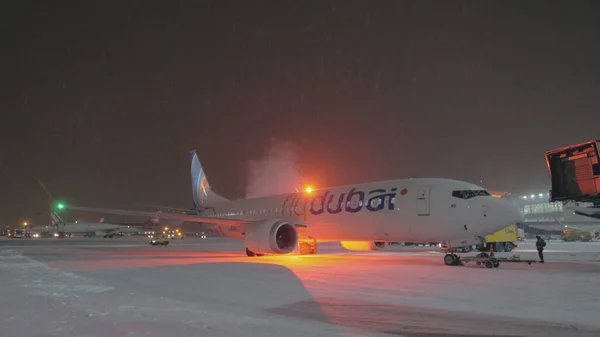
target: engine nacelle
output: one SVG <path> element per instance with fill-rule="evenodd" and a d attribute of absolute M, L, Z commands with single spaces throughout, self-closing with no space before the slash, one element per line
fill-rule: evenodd
<path fill-rule="evenodd" d="M 297 245 L 299 236 L 296 226 L 288 223 L 283 220 L 275 220 L 271 219 L 253 223 L 248 229 L 245 234 L 245 241 L 246 247 L 254 253 L 263 254 L 287 254 L 293 252 Z"/>
<path fill-rule="evenodd" d="M 379 241 L 341 241 L 341 244 L 345 249 L 355 251 L 369 251 L 382 250 L 387 247 L 387 242 Z"/>

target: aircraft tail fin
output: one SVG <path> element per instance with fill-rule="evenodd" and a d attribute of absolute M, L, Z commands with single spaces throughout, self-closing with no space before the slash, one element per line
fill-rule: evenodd
<path fill-rule="evenodd" d="M 212 191 L 207 179 L 205 172 L 202 167 L 196 152 L 196 150 L 191 150 L 190 153 L 191 167 L 192 189 L 194 205 L 198 210 L 209 203 L 216 203 L 226 201 L 228 200 L 220 196 Z"/>
<path fill-rule="evenodd" d="M 62 231 L 66 223 L 58 214 L 58 213 L 52 210 L 51 209 L 50 214 L 51 218 L 51 222 L 53 226 L 56 226 L 58 232 Z M 40 178 L 38 176 L 37 181 L 38 183 L 42 189 L 47 195 L 49 199 L 50 207 L 52 209 L 53 197 Z"/>
<path fill-rule="evenodd" d="M 52 225 L 57 227 L 58 232 L 61 232 L 64 227 L 65 223 L 65 222 L 56 212 L 52 211 L 51 212 Z"/>

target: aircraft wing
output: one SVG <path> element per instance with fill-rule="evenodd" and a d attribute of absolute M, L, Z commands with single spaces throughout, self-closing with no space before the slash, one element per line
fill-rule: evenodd
<path fill-rule="evenodd" d="M 67 209 L 69 210 L 98 213 L 105 213 L 119 215 L 146 217 L 156 217 L 166 219 L 174 219 L 192 222 L 196 222 L 220 225 L 238 225 L 250 223 L 249 221 L 237 219 L 229 219 L 209 217 L 205 217 L 197 215 L 190 215 L 173 213 L 142 211 L 114 209 L 97 208 L 80 206 L 68 206 Z"/>
<path fill-rule="evenodd" d="M 600 209 L 598 208 L 587 208 L 589 209 L 574 210 L 575 215 L 579 215 L 593 218 L 598 219 L 600 219 Z"/>

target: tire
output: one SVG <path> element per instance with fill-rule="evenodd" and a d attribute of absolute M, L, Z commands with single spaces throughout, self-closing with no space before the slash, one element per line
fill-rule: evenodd
<path fill-rule="evenodd" d="M 493 268 L 493 264 L 492 261 L 486 261 L 485 263 L 485 267 L 489 269 Z"/>
<path fill-rule="evenodd" d="M 470 246 L 466 246 L 461 249 L 466 253 L 468 253 L 472 251 L 472 247 Z"/>
<path fill-rule="evenodd" d="M 507 242 L 505 245 L 505 252 L 511 252 L 514 248 L 514 244 L 511 242 Z"/>
<path fill-rule="evenodd" d="M 310 254 L 312 250 L 311 248 L 312 248 L 310 244 L 306 242 L 300 242 L 299 245 L 299 251 L 301 255 L 306 255 Z"/>
<path fill-rule="evenodd" d="M 444 257 L 444 261 L 445 265 L 451 266 L 454 265 L 455 261 L 455 259 L 453 255 L 451 254 L 446 254 Z"/>
<path fill-rule="evenodd" d="M 493 263 L 493 267 L 495 268 L 499 268 L 500 264 L 501 263 L 497 261 Z"/>

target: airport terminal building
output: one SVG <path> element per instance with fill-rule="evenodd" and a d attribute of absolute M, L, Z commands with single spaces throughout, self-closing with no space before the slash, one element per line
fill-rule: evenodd
<path fill-rule="evenodd" d="M 570 204 L 564 204 L 561 202 L 549 202 L 549 196 L 548 192 L 528 195 L 516 195 L 506 192 L 490 192 L 493 196 L 502 198 L 510 201 L 519 207 L 522 211 L 525 217 L 525 224 L 535 228 L 554 231 L 569 227 L 584 231 L 595 232 L 600 232 L 600 220 L 575 214 L 572 209 L 569 208 Z M 585 206 L 581 202 L 575 206 Z"/>

